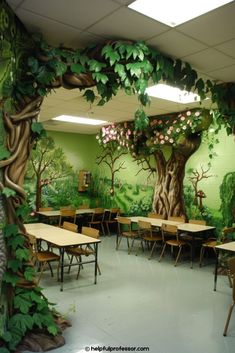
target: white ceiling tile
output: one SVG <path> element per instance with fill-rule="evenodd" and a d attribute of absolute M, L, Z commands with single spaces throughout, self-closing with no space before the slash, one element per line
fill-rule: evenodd
<path fill-rule="evenodd" d="M 149 40 L 147 40 L 147 43 L 151 45 L 156 47 L 161 52 L 174 57 L 180 58 L 183 56 L 191 54 L 206 48 L 207 47 L 203 44 L 183 34 L 176 31 L 176 30 L 172 29 Z"/>
<path fill-rule="evenodd" d="M 234 59 L 235 57 L 235 39 L 228 41 L 221 44 L 215 47 L 215 49 L 217 49 L 228 55 L 233 57 Z"/>
<path fill-rule="evenodd" d="M 38 15 L 33 14 L 27 11 L 20 9 L 19 8 L 16 12 L 17 15 L 24 24 L 30 33 L 40 32 L 47 40 L 49 44 L 56 46 L 63 45 L 70 46 L 74 40 L 79 37 L 81 32 L 77 29 L 73 28 Z"/>
<path fill-rule="evenodd" d="M 84 29 L 88 27 L 121 6 L 113 1 L 103 0 L 96 1 L 92 0 L 72 0 L 66 1 L 66 7 L 65 5 L 65 1 L 61 0 L 39 0 L 25 0 L 22 6 L 22 8 L 38 14 L 45 15 L 50 18 L 52 18 L 63 23 L 68 24 L 75 27 L 79 29 Z"/>
<path fill-rule="evenodd" d="M 98 33 L 103 36 L 110 38 L 120 38 L 138 40 L 144 40 L 148 38 L 166 31 L 169 27 L 159 23 L 130 9 L 125 8 L 121 8 L 89 28 L 89 31 L 93 33 Z"/>
<path fill-rule="evenodd" d="M 213 76 L 218 79 L 218 78 L 223 81 L 228 82 L 235 82 L 235 65 L 231 65 L 233 66 L 230 66 L 220 69 L 210 72 L 211 75 L 215 75 Z"/>
<path fill-rule="evenodd" d="M 214 49 L 207 49 L 198 53 L 191 55 L 183 57 L 183 60 L 189 62 L 194 68 L 199 70 L 203 72 L 209 72 L 227 66 L 234 64 L 235 64 L 235 60 L 228 56 Z"/>
<path fill-rule="evenodd" d="M 213 46 L 230 39 L 233 39 L 235 36 L 235 23 L 234 19 L 235 13 L 235 1 L 227 5 L 221 7 L 215 10 L 204 15 L 200 16 L 195 19 L 188 22 L 177 27 L 177 30 L 198 40 L 210 46 Z"/>

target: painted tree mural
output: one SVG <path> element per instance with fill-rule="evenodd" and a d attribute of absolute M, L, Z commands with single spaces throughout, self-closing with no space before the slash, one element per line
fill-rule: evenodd
<path fill-rule="evenodd" d="M 102 146 L 102 151 L 100 155 L 96 158 L 96 163 L 99 165 L 103 163 L 107 166 L 110 172 L 111 176 L 111 180 L 110 195 L 113 196 L 115 191 L 114 186 L 115 176 L 121 169 L 125 169 L 124 165 L 126 161 L 120 161 L 120 158 L 124 155 L 128 153 L 123 150 L 123 149 L 118 148 L 115 144 L 110 143 Z"/>
<path fill-rule="evenodd" d="M 185 211 L 183 197 L 183 181 L 185 173 L 185 165 L 190 156 L 199 148 L 201 141 L 201 133 L 208 128 L 212 120 L 210 113 L 206 110 L 196 110 L 194 111 L 188 111 L 181 113 L 158 117 L 151 117 L 149 127 L 141 131 L 135 131 L 133 123 L 117 124 L 115 128 L 111 126 L 104 127 L 99 136 L 99 142 L 101 145 L 114 144 L 118 147 L 129 151 L 135 159 L 146 163 L 147 168 L 152 172 L 154 167 L 149 157 L 152 156 L 157 174 L 153 200 L 153 210 L 167 218 L 169 216 L 186 216 Z"/>
<path fill-rule="evenodd" d="M 234 98 L 235 84 L 217 85 L 209 81 L 204 82 L 191 67 L 188 63 L 169 58 L 142 42 L 120 41 L 116 40 L 83 49 L 52 48 L 39 36 L 29 37 L 4 0 L 0 0 L 0 16 L 1 38 L 0 53 L 2 66 L 0 67 L 1 119 L 4 125 L 3 132 L 4 140 L 0 148 L 0 165 L 1 217 L 5 226 L 0 228 L 1 301 L 7 309 L 2 323 L 0 343 L 5 352 L 15 351 L 18 344 L 29 331 L 39 328 L 54 336 L 58 331 L 47 300 L 35 283 L 35 273 L 29 256 L 27 235 L 23 225 L 24 219 L 26 197 L 23 185 L 28 158 L 37 138 L 41 135 L 42 127 L 37 121 L 43 99 L 51 90 L 60 87 L 85 90 L 84 97 L 93 104 L 96 96 L 91 87 L 95 87 L 100 98 L 98 104 L 103 105 L 116 95 L 119 89 L 123 89 L 128 95 L 137 93 L 140 105 L 135 115 L 135 124 L 120 126 L 119 145 L 130 150 L 133 156 L 151 154 L 155 157 L 158 172 L 164 186 L 162 190 L 156 183 L 154 210 L 164 209 L 164 214 L 184 214 L 182 199 L 177 200 L 180 195 L 185 164 L 187 160 L 200 144 L 200 134 L 208 125 L 208 115 L 199 111 L 191 115 L 191 124 L 185 125 L 181 116 L 176 115 L 164 120 L 156 118 L 154 123 L 149 125 L 149 120 L 143 109 L 150 101 L 145 91 L 149 83 L 162 81 L 188 91 L 194 90 L 203 98 L 210 92 L 213 102 L 218 103 L 220 125 L 225 127 L 228 133 L 232 133 L 235 123 Z M 157 148 L 157 144 L 169 146 L 172 154 L 167 158 L 162 149 Z M 198 122 L 198 117 L 202 120 L 194 129 L 194 122 Z M 174 177 L 173 173 L 177 174 L 179 182 Z M 177 128 L 181 130 L 186 133 L 178 133 Z M 106 136 L 106 143 L 112 138 Z M 171 200 L 176 202 L 172 207 Z"/>
<path fill-rule="evenodd" d="M 222 183 L 220 186 L 220 192 L 221 204 L 220 208 L 222 213 L 223 219 L 225 225 L 230 227 L 234 222 L 235 224 L 235 172 L 230 172 L 225 175 L 223 179 Z"/>
<path fill-rule="evenodd" d="M 64 152 L 60 147 L 56 148 L 53 138 L 47 136 L 43 136 L 37 143 L 31 154 L 29 163 L 29 167 L 27 173 L 28 177 L 35 179 L 36 199 L 36 211 L 42 206 L 42 191 L 44 187 L 50 185 L 55 181 L 69 176 L 73 173 L 73 169 L 71 165 L 67 162 Z"/>

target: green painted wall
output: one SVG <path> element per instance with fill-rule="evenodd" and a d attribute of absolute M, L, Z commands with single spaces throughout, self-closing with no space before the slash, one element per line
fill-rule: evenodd
<path fill-rule="evenodd" d="M 66 156 L 67 156 L 68 160 L 74 168 L 74 170 L 78 171 L 81 169 L 85 169 L 90 171 L 94 171 L 95 167 L 95 159 L 97 151 L 97 142 L 94 135 L 89 135 L 70 133 L 57 132 L 53 131 L 47 131 L 48 135 L 54 139 L 56 145 L 64 150 Z"/>

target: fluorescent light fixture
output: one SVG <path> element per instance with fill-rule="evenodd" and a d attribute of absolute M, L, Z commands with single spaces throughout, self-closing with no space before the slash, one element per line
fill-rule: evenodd
<path fill-rule="evenodd" d="M 146 89 L 146 93 L 150 96 L 159 98 L 175 102 L 185 104 L 200 101 L 200 97 L 196 94 L 182 90 L 176 87 L 169 86 L 164 84 L 157 84 L 157 85 L 149 87 Z"/>
<path fill-rule="evenodd" d="M 54 120 L 66 122 L 79 124 L 92 125 L 100 125 L 105 124 L 108 122 L 106 121 L 100 120 L 87 118 L 83 117 L 79 117 L 66 115 L 61 115 L 52 119 L 53 120 Z"/>
<path fill-rule="evenodd" d="M 228 3 L 232 2 L 232 0 L 165 0 L 161 1 L 151 0 L 137 0 L 127 6 L 128 7 L 169 26 L 174 27 L 186 22 L 203 14 L 211 11 Z"/>

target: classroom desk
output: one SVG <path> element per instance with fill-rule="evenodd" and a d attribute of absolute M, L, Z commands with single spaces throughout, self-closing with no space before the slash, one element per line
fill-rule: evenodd
<path fill-rule="evenodd" d="M 199 237 L 199 235 L 203 238 L 206 234 L 208 237 L 208 232 L 211 232 L 215 230 L 215 227 L 211 226 L 202 225 L 191 223 L 186 223 L 178 221 L 174 221 L 161 219 L 147 217 L 136 216 L 132 217 L 127 217 L 134 223 L 138 223 L 139 220 L 150 222 L 153 227 L 157 227 L 161 228 L 162 223 L 178 226 L 177 227 L 180 232 L 188 233 L 192 236 L 191 249 L 191 268 L 193 268 L 194 254 L 194 240 L 195 236 Z M 118 233 L 117 235 L 117 242 L 118 240 Z"/>
<path fill-rule="evenodd" d="M 217 252 L 215 268 L 214 275 L 214 291 L 216 291 L 217 280 L 218 270 L 218 266 L 219 260 L 218 262 L 219 252 L 221 250 L 226 250 L 224 251 L 234 252 L 235 254 L 235 241 L 231 242 L 230 242 L 219 245 L 217 245 L 214 247 L 218 250 Z"/>
<path fill-rule="evenodd" d="M 36 213 L 40 216 L 49 217 L 47 218 L 54 217 L 59 217 L 60 215 L 60 210 L 54 210 L 50 211 L 37 211 Z M 76 215 L 78 215 L 94 213 L 94 209 L 76 209 Z"/>
<path fill-rule="evenodd" d="M 192 237 L 191 246 L 191 268 L 193 268 L 194 257 L 195 251 L 195 246 L 194 241 L 195 243 L 195 237 L 204 238 L 208 238 L 210 233 L 215 231 L 215 227 L 191 223 L 181 223 L 183 224 L 178 224 L 177 227 L 180 232 L 187 233 Z"/>
<path fill-rule="evenodd" d="M 51 225 L 40 223 L 24 224 L 27 233 L 33 236 L 37 239 L 46 241 L 47 243 L 52 244 L 59 248 L 60 254 L 60 276 L 61 286 L 60 290 L 63 291 L 64 267 L 69 266 L 64 264 L 64 254 L 67 247 L 76 246 L 81 246 L 83 245 L 94 244 L 95 256 L 93 260 L 84 261 L 71 265 L 77 265 L 82 264 L 93 263 L 95 264 L 94 283 L 95 285 L 97 282 L 97 269 L 98 249 L 98 245 L 100 242 L 100 240 L 82 234 L 69 231 L 62 228 L 56 227 Z"/>

